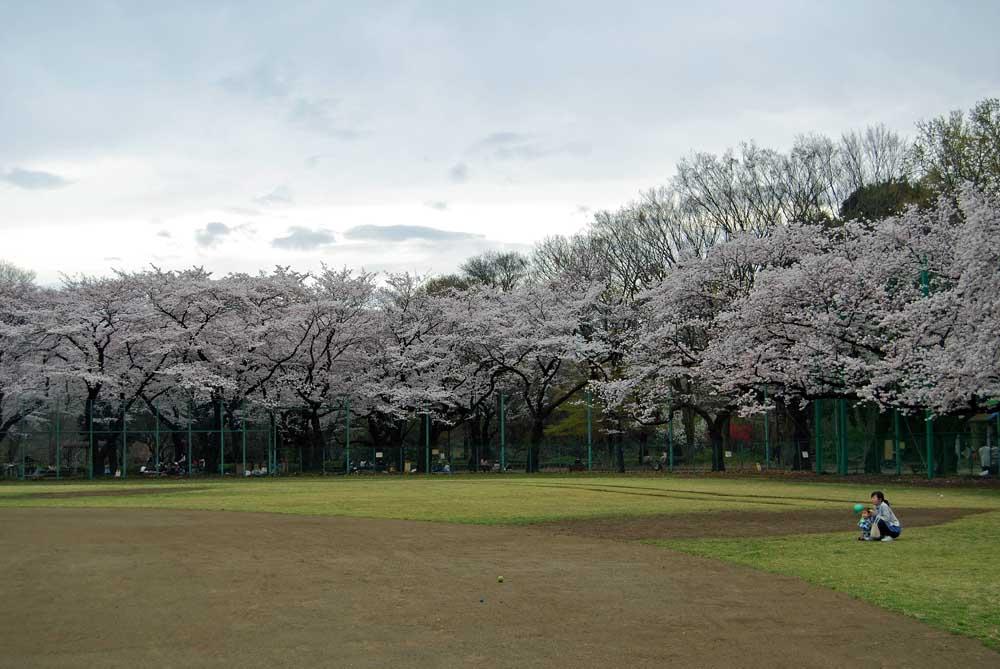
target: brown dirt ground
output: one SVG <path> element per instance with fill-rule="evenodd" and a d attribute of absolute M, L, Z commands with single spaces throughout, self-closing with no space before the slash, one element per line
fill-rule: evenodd
<path fill-rule="evenodd" d="M 226 667 L 230 666 L 447 667 L 835 667 L 998 666 L 1000 656 L 980 644 L 795 579 L 771 575 L 636 543 L 554 535 L 547 529 L 480 527 L 415 522 L 164 510 L 7 509 L 0 511 L 0 567 L 3 601 L 0 611 L 0 667 Z"/>
<path fill-rule="evenodd" d="M 854 530 L 858 517 L 849 511 L 824 509 L 806 511 L 798 510 L 785 514 L 779 512 L 738 510 L 704 513 L 663 515 L 640 518 L 619 518 L 588 520 L 567 520 L 538 525 L 556 534 L 620 540 L 709 538 L 773 536 L 793 534 L 824 533 Z M 900 510 L 901 521 L 906 528 L 934 525 L 951 521 L 981 511 L 973 509 L 949 508 L 922 508 Z"/>

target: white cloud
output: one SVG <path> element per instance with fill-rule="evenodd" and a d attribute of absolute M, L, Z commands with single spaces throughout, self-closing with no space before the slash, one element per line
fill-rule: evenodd
<path fill-rule="evenodd" d="M 294 103 L 289 114 L 289 120 L 294 124 L 306 130 L 342 140 L 353 140 L 361 137 L 361 131 L 345 126 L 336 116 L 337 101 L 329 99 L 314 99 L 298 98 Z"/>
<path fill-rule="evenodd" d="M 419 240 L 428 241 L 450 241 L 480 239 L 485 235 L 474 233 L 444 230 L 428 226 L 410 225 L 360 225 L 348 229 L 345 233 L 345 237 L 352 240 L 359 240 L 377 242 L 395 242 Z"/>
<path fill-rule="evenodd" d="M 283 185 L 278 187 L 266 194 L 256 198 L 256 202 L 262 205 L 288 205 L 293 204 L 294 200 L 289 188 Z"/>
<path fill-rule="evenodd" d="M 221 222 L 209 222 L 202 228 L 195 232 L 195 239 L 198 245 L 204 247 L 211 247 L 216 245 L 225 237 L 231 234 L 235 229 Z"/>
<path fill-rule="evenodd" d="M 219 85 L 230 93 L 242 95 L 248 95 L 260 98 L 284 98 L 290 93 L 294 78 L 291 72 L 269 63 L 261 63 L 251 69 L 226 76 L 219 80 Z"/>
<path fill-rule="evenodd" d="M 19 188 L 30 190 L 50 190 L 62 188 L 71 184 L 73 182 L 58 175 L 49 172 L 38 170 L 28 170 L 15 167 L 0 176 L 0 180 Z"/>
<path fill-rule="evenodd" d="M 448 174 L 450 180 L 456 183 L 464 183 L 469 177 L 469 168 L 463 161 L 455 164 L 449 169 Z"/>
<path fill-rule="evenodd" d="M 332 232 L 322 229 L 312 229 L 300 226 L 292 226 L 285 236 L 273 239 L 271 243 L 273 247 L 286 250 L 303 251 L 309 251 L 335 243 L 335 237 Z"/>

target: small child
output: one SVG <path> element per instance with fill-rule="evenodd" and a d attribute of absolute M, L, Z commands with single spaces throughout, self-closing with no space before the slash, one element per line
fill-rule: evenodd
<path fill-rule="evenodd" d="M 869 509 L 865 508 L 862 512 L 857 526 L 862 530 L 862 534 L 858 538 L 859 541 L 871 541 L 870 533 L 873 522 L 873 512 Z"/>

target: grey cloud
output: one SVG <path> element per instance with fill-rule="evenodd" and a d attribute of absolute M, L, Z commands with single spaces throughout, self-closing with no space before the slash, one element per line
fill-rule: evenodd
<path fill-rule="evenodd" d="M 161 230 L 157 232 L 157 236 L 159 237 L 166 238 L 171 238 L 172 236 L 170 232 L 166 230 Z"/>
<path fill-rule="evenodd" d="M 261 211 L 255 208 L 232 206 L 234 207 L 226 207 L 225 211 L 233 214 L 245 216 L 257 216 L 261 215 Z"/>
<path fill-rule="evenodd" d="M 577 213 L 583 214 L 587 214 L 592 210 L 588 205 L 578 204 L 576 208 Z"/>
<path fill-rule="evenodd" d="M 254 96 L 260 98 L 284 98 L 290 93 L 293 77 L 289 71 L 277 68 L 273 65 L 267 64 L 262 64 L 251 70 L 223 78 L 217 83 L 231 93 Z"/>
<path fill-rule="evenodd" d="M 269 193 L 260 197 L 256 198 L 257 202 L 264 205 L 288 205 L 293 203 L 293 198 L 291 192 L 287 186 L 279 186 Z"/>
<path fill-rule="evenodd" d="M 204 228 L 200 229 L 195 232 L 195 238 L 198 245 L 205 247 L 211 247 L 215 245 L 225 237 L 231 234 L 236 229 L 220 222 L 209 222 Z"/>
<path fill-rule="evenodd" d="M 357 130 L 345 127 L 337 121 L 333 111 L 338 104 L 336 100 L 326 99 L 312 99 L 300 98 L 295 101 L 289 114 L 289 120 L 294 124 L 307 130 L 332 137 L 337 139 L 348 140 L 358 139 L 361 135 Z"/>
<path fill-rule="evenodd" d="M 462 183 L 468 180 L 469 174 L 469 169 L 465 162 L 460 162 L 450 167 L 448 174 L 451 180 L 456 183 Z"/>
<path fill-rule="evenodd" d="M 305 159 L 304 163 L 307 168 L 312 169 L 318 167 L 323 156 L 321 153 L 316 155 L 310 156 Z"/>
<path fill-rule="evenodd" d="M 29 170 L 15 167 L 6 172 L 0 179 L 12 185 L 23 189 L 34 190 L 49 190 L 61 188 L 69 185 L 73 182 L 55 174 L 43 171 Z"/>
<path fill-rule="evenodd" d="M 406 249 L 406 254 L 386 253 L 380 244 L 350 245 L 331 248 L 324 257 L 331 264 L 350 264 L 370 271 L 385 272 L 411 272 L 420 275 L 452 273 L 457 270 L 459 264 L 467 258 L 488 251 L 518 251 L 522 253 L 530 253 L 534 247 L 530 244 L 515 244 L 501 243 L 484 238 L 479 238 L 426 244 L 414 244 Z"/>
<path fill-rule="evenodd" d="M 115 256 L 106 256 L 108 257 L 103 257 L 103 261 L 109 262 L 122 261 L 121 257 Z"/>
<path fill-rule="evenodd" d="M 590 151 L 590 145 L 580 141 L 557 143 L 551 143 L 532 135 L 507 131 L 493 132 L 474 144 L 469 149 L 469 153 L 476 155 L 483 155 L 499 161 L 524 160 L 529 161 L 557 155 L 587 155 Z"/>
<path fill-rule="evenodd" d="M 531 140 L 531 135 L 507 131 L 500 131 L 492 133 L 473 145 L 472 150 L 480 150 L 495 147 L 527 142 Z"/>
<path fill-rule="evenodd" d="M 590 153 L 590 145 L 583 142 L 570 142 L 559 145 L 549 146 L 538 143 L 528 143 L 520 145 L 499 148 L 493 155 L 497 160 L 533 160 L 558 155 L 584 156 Z"/>
<path fill-rule="evenodd" d="M 435 241 L 449 241 L 483 239 L 483 235 L 472 233 L 443 230 L 426 226 L 408 225 L 390 225 L 386 226 L 370 225 L 354 226 L 345 232 L 345 237 L 352 240 L 361 241 L 388 242 L 398 242 L 412 240 Z"/>
<path fill-rule="evenodd" d="M 448 207 L 448 202 L 444 201 L 429 201 L 424 203 L 428 207 L 440 211 L 445 211 Z"/>
<path fill-rule="evenodd" d="M 331 244 L 335 242 L 335 236 L 330 231 L 322 229 L 314 229 L 298 226 L 292 226 L 285 237 L 274 238 L 271 243 L 272 247 L 288 250 L 307 251 Z"/>

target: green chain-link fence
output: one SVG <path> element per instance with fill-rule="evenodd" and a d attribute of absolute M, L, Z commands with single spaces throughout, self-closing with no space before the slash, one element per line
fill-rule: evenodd
<path fill-rule="evenodd" d="M 527 471 L 531 452 L 535 453 L 534 471 L 708 471 L 721 468 L 738 471 L 808 471 L 827 474 L 978 475 L 987 460 L 996 471 L 1000 414 L 930 419 L 837 400 L 820 400 L 799 413 L 799 426 L 786 415 L 760 414 L 747 418 L 733 417 L 713 437 L 703 420 L 677 409 L 671 423 L 642 428 L 608 429 L 609 418 L 594 419 L 588 404 L 587 419 L 573 434 L 554 431 L 532 447 L 532 432 L 527 421 L 507 418 L 502 403 L 491 413 L 451 426 L 424 414 L 397 420 L 375 435 L 367 422 L 351 417 L 347 401 L 337 405 L 293 408 L 232 407 L 210 401 L 132 405 L 125 412 L 112 403 L 59 401 L 33 406 L 0 443 L 2 477 L 20 479 L 185 476 L 258 476 L 312 474 L 422 473 Z"/>

